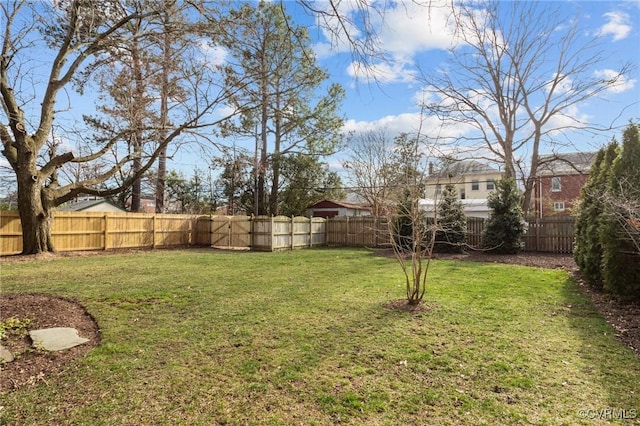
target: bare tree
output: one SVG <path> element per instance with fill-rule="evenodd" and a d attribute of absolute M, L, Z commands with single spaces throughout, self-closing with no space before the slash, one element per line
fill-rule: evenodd
<path fill-rule="evenodd" d="M 306 10 L 317 18 L 317 23 L 325 32 L 332 47 L 338 49 L 348 48 L 355 63 L 359 65 L 359 75 L 376 80 L 376 75 L 372 72 L 374 62 L 379 61 L 386 62 L 391 60 L 390 56 L 385 52 L 380 43 L 376 22 L 384 22 L 384 17 L 388 8 L 392 7 L 392 2 L 372 2 L 365 0 L 357 0 L 346 2 L 339 0 L 330 0 L 323 2 L 318 2 L 307 0 L 298 0 L 299 4 Z M 280 0 L 280 5 L 284 9 L 284 1 Z M 431 7 L 429 0 L 427 7 Z"/>
<path fill-rule="evenodd" d="M 523 206 L 526 212 L 530 207 L 535 176 L 539 166 L 539 153 L 543 146 L 553 151 L 564 140 L 570 140 L 565 134 L 575 130 L 597 132 L 611 127 L 586 122 L 574 114 L 576 107 L 585 101 L 603 94 L 625 82 L 625 76 L 632 68 L 630 62 L 623 64 L 619 71 L 608 73 L 604 76 L 594 72 L 599 67 L 603 67 L 607 58 L 596 37 L 585 41 L 578 19 L 569 19 L 550 3 L 540 2 L 511 2 L 482 1 L 458 3 L 452 16 L 456 19 L 460 43 L 450 50 L 450 64 L 438 73 L 422 76 L 430 96 L 425 109 L 442 118 L 474 129 L 461 139 L 463 143 L 484 147 L 489 153 L 487 157 L 505 165 L 505 177 L 521 178 L 524 188 Z"/>
<path fill-rule="evenodd" d="M 624 183 L 625 179 L 621 182 L 617 182 L 618 189 L 616 193 L 607 192 L 601 195 L 601 201 L 605 209 L 604 213 L 616 222 L 621 233 L 620 238 L 627 241 L 634 249 L 636 255 L 640 255 L 640 189 L 629 186 Z"/>
<path fill-rule="evenodd" d="M 398 198 L 393 196 L 395 189 L 395 179 L 398 175 L 393 155 L 394 143 L 385 130 L 371 130 L 361 134 L 350 136 L 347 145 L 347 159 L 343 162 L 343 166 L 348 172 L 348 186 L 352 187 L 354 192 L 370 205 L 374 216 L 385 216 L 396 210 Z"/>
<path fill-rule="evenodd" d="M 437 199 L 434 205 L 433 216 L 429 217 L 421 205 L 420 201 L 424 195 L 426 173 L 415 173 L 420 170 L 424 157 L 417 155 L 413 156 L 404 156 L 404 163 L 402 169 L 414 171 L 404 175 L 403 187 L 401 192 L 396 191 L 397 214 L 388 221 L 388 227 L 395 256 L 404 274 L 407 302 L 411 307 L 420 304 L 426 292 L 428 274 L 436 239 L 436 234 L 439 228 Z M 410 152 L 430 152 L 423 146 L 426 142 L 418 131 L 417 135 L 406 135 L 401 138 L 401 149 Z"/>
<path fill-rule="evenodd" d="M 5 24 L 0 61 L 0 91 L 4 124 L 0 128 L 3 153 L 15 174 L 18 188 L 18 204 L 23 230 L 23 254 L 30 254 L 54 250 L 51 238 L 52 211 L 57 206 L 81 194 L 104 196 L 116 194 L 127 188 L 153 165 L 163 148 L 184 132 L 194 131 L 216 123 L 219 119 L 211 117 L 211 112 L 229 99 L 230 94 L 222 84 L 216 72 L 190 74 L 189 84 L 190 94 L 173 109 L 176 119 L 162 140 L 143 155 L 139 169 L 119 184 L 106 188 L 101 186 L 142 154 L 139 149 L 129 154 L 119 146 L 140 129 L 130 128 L 111 128 L 102 142 L 93 144 L 91 151 L 77 157 L 71 148 L 58 151 L 45 161 L 38 161 L 51 132 L 54 121 L 65 117 L 58 104 L 63 95 L 72 89 L 72 84 L 81 89 L 88 76 L 105 62 L 110 60 L 109 49 L 132 36 L 127 26 L 140 20 L 148 20 L 160 15 L 164 4 L 151 2 L 142 10 L 129 9 L 119 1 L 88 2 L 83 0 L 31 3 L 20 0 L 0 3 L 0 13 Z M 94 177 L 83 180 L 64 182 L 58 180 L 58 171 L 66 164 L 98 161 L 112 156 Z M 43 74 L 35 74 L 36 65 L 46 67 Z M 34 82 L 34 76 L 46 75 L 44 81 Z M 140 39 L 149 35 L 143 32 L 134 36 Z M 200 68 L 207 68 L 207 63 L 201 63 Z M 41 53 L 51 51 L 51 57 Z"/>

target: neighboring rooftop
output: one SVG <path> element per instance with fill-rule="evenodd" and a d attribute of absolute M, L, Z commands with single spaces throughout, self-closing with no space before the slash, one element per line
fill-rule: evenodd
<path fill-rule="evenodd" d="M 431 166 L 429 176 L 440 177 L 446 177 L 444 178 L 473 174 L 496 173 L 500 172 L 500 170 L 483 163 L 476 160 L 462 160 L 460 161 L 456 161 L 434 171 Z"/>
<path fill-rule="evenodd" d="M 539 162 L 538 175 L 544 176 L 557 175 L 588 174 L 597 152 L 574 152 L 572 153 L 559 153 L 539 156 Z"/>
<path fill-rule="evenodd" d="M 358 210 L 370 210 L 372 207 L 362 204 L 341 201 L 327 200 L 326 199 L 315 203 L 307 207 L 308 209 L 312 208 L 316 208 L 337 207 L 348 208 Z"/>
<path fill-rule="evenodd" d="M 96 199 L 91 199 L 74 202 L 70 203 L 59 208 L 60 211 L 100 211 L 111 212 L 120 211 L 124 212 L 125 210 L 108 200 L 101 198 Z"/>

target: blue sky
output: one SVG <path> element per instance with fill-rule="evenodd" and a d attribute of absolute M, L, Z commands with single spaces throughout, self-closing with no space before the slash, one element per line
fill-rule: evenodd
<path fill-rule="evenodd" d="M 372 61 L 373 67 L 367 68 L 367 73 L 357 72 L 358 67 L 344 38 L 331 39 L 326 29 L 318 25 L 315 17 L 293 0 L 284 3 L 295 23 L 308 27 L 320 65 L 330 73 L 330 82 L 340 83 L 347 92 L 341 113 L 345 116 L 344 132 L 360 132 L 385 128 L 391 136 L 403 132 L 412 132 L 418 128 L 421 119 L 419 101 L 425 85 L 420 81 L 420 73 L 432 73 L 446 66 L 448 48 L 455 44 L 456 40 L 447 7 L 440 7 L 446 0 L 414 0 L 402 2 L 379 1 L 388 5 L 383 16 L 372 13 L 371 18 L 380 45 L 389 60 L 384 62 Z M 587 72 L 604 76 L 618 69 L 626 60 L 631 60 L 636 67 L 616 89 L 603 93 L 600 99 L 591 99 L 573 108 L 570 113 L 593 122 L 625 126 L 630 119 L 640 120 L 640 1 L 567 1 L 546 3 L 553 6 L 559 5 L 568 19 L 577 19 L 585 39 L 596 39 L 609 59 Z M 183 146 L 168 166 L 190 176 L 196 166 L 205 171 L 209 164 L 205 154 L 197 146 Z M 571 150 L 595 150 L 621 134 L 621 129 L 616 131 L 576 136 Z M 357 0 L 334 0 L 343 15 L 354 19 L 358 17 Z M 362 28 L 347 26 L 350 36 L 355 39 L 362 39 Z M 332 168 L 339 171 L 343 153 L 328 159 Z M 86 111 L 80 102 L 73 105 L 69 118 Z M 422 117 L 427 128 L 439 125 L 436 117 Z M 213 60 L 223 60 L 224 52 L 213 50 L 208 53 Z M 329 6 L 327 2 L 316 1 L 314 7 L 321 8 Z M 433 6 L 428 8 L 420 3 Z"/>
<path fill-rule="evenodd" d="M 421 117 L 419 101 L 423 88 L 419 73 L 435 72 L 446 65 L 448 57 L 447 49 L 456 42 L 447 7 L 436 7 L 441 4 L 436 0 L 428 1 L 408 1 L 387 6 L 383 19 L 373 13 L 372 18 L 380 46 L 384 50 L 389 61 L 373 61 L 367 72 L 360 71 L 344 38 L 332 39 L 327 30 L 317 25 L 317 20 L 300 5 L 292 1 L 285 3 L 288 12 L 296 23 L 308 27 L 320 65 L 329 72 L 331 81 L 341 84 L 347 92 L 342 111 L 345 118 L 344 132 L 361 132 L 369 130 L 384 129 L 392 136 L 401 132 L 412 132 L 418 128 L 422 119 L 426 126 L 438 126 L 436 117 Z M 563 1 L 559 2 L 547 2 L 549 6 L 559 6 L 568 19 L 577 19 L 584 40 L 595 39 L 608 59 L 589 71 L 604 76 L 619 69 L 625 61 L 632 61 L 636 68 L 616 87 L 571 109 L 570 113 L 584 120 L 601 125 L 625 126 L 630 119 L 640 120 L 640 74 L 638 69 L 640 56 L 640 1 Z M 584 134 L 576 133 L 571 144 L 559 151 L 594 151 L 607 143 L 615 136 L 620 137 L 621 129 L 611 131 Z M 356 19 L 358 13 L 356 0 L 338 2 L 341 14 Z M 175 166 L 184 170 L 193 169 L 191 150 L 185 150 L 182 155 L 177 156 Z M 332 169 L 340 171 L 343 152 L 328 159 Z M 362 39 L 362 28 L 348 27 L 352 38 Z M 327 2 L 318 1 L 314 5 L 320 8 L 329 6 Z M 542 146 L 540 154 L 548 153 L 552 148 Z M 431 4 L 431 9 L 420 4 Z"/>

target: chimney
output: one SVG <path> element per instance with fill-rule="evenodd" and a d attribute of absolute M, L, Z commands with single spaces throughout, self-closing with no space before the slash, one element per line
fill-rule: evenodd
<path fill-rule="evenodd" d="M 429 162 L 429 168 L 428 170 L 429 176 L 433 175 L 434 171 L 433 164 L 433 162 Z"/>

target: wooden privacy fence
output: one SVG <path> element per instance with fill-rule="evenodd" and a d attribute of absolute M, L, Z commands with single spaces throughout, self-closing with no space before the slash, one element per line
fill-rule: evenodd
<path fill-rule="evenodd" d="M 131 213 L 73 212 L 56 211 L 53 216 L 52 233 L 53 244 L 58 251 L 100 250 L 136 248 L 156 248 L 193 245 L 210 245 L 209 216 L 159 214 Z M 18 211 L 0 211 L 0 255 L 19 254 L 22 250 L 22 230 Z"/>
<path fill-rule="evenodd" d="M 556 253 L 559 254 L 568 254 L 572 253 L 574 241 L 574 234 L 575 218 L 568 216 L 554 217 L 539 219 L 534 219 L 527 222 L 524 238 L 524 251 Z M 486 225 L 487 219 L 471 217 L 467 219 L 467 243 L 473 247 L 480 247 L 482 242 L 482 233 Z"/>
<path fill-rule="evenodd" d="M 247 216 L 213 216 L 211 220 L 211 245 L 218 248 L 249 249 L 261 251 L 271 251 L 319 246 L 326 244 L 326 219 L 318 218 L 294 217 L 278 216 L 274 217 L 264 216 L 251 217 Z"/>
<path fill-rule="evenodd" d="M 330 246 L 349 246 L 386 247 L 390 246 L 390 234 L 388 230 L 388 219 L 368 216 L 360 217 L 340 217 L 330 218 L 327 222 L 327 235 L 326 244 Z M 527 223 L 527 229 L 524 237 L 525 251 L 543 252 L 563 254 L 572 254 L 574 239 L 574 229 L 575 221 L 573 217 L 552 217 L 541 219 L 534 219 Z M 481 247 L 482 234 L 487 222 L 485 218 L 467 217 L 467 244 L 472 247 Z"/>
<path fill-rule="evenodd" d="M 364 216 L 350 217 L 345 216 L 343 217 L 333 217 L 327 220 L 326 245 L 331 246 L 349 246 L 378 248 L 391 246 L 391 239 L 388 224 L 388 217 L 382 217 Z"/>
<path fill-rule="evenodd" d="M 543 252 L 569 254 L 573 251 L 575 225 L 575 219 L 572 217 L 552 217 L 543 219 L 536 219 L 528 222 L 527 231 L 524 238 L 525 246 L 525 251 Z"/>
<path fill-rule="evenodd" d="M 370 216 L 322 218 L 291 217 L 206 216 L 129 213 L 67 212 L 55 212 L 51 235 L 54 245 L 60 251 L 125 249 L 130 248 L 156 248 L 194 245 L 269 251 L 321 246 L 382 248 L 390 246 L 391 242 L 387 218 Z M 574 219 L 569 217 L 530 220 L 524 240 L 526 251 L 570 254 L 573 248 Z M 18 212 L 13 211 L 0 211 L 0 256 L 20 253 L 22 249 L 21 228 Z M 480 247 L 482 232 L 486 224 L 486 219 L 469 217 L 467 221 L 467 238 L 469 246 Z"/>
<path fill-rule="evenodd" d="M 481 237 L 486 223 L 486 219 L 482 218 L 472 217 L 467 217 L 467 244 L 472 247 L 481 247 Z"/>

